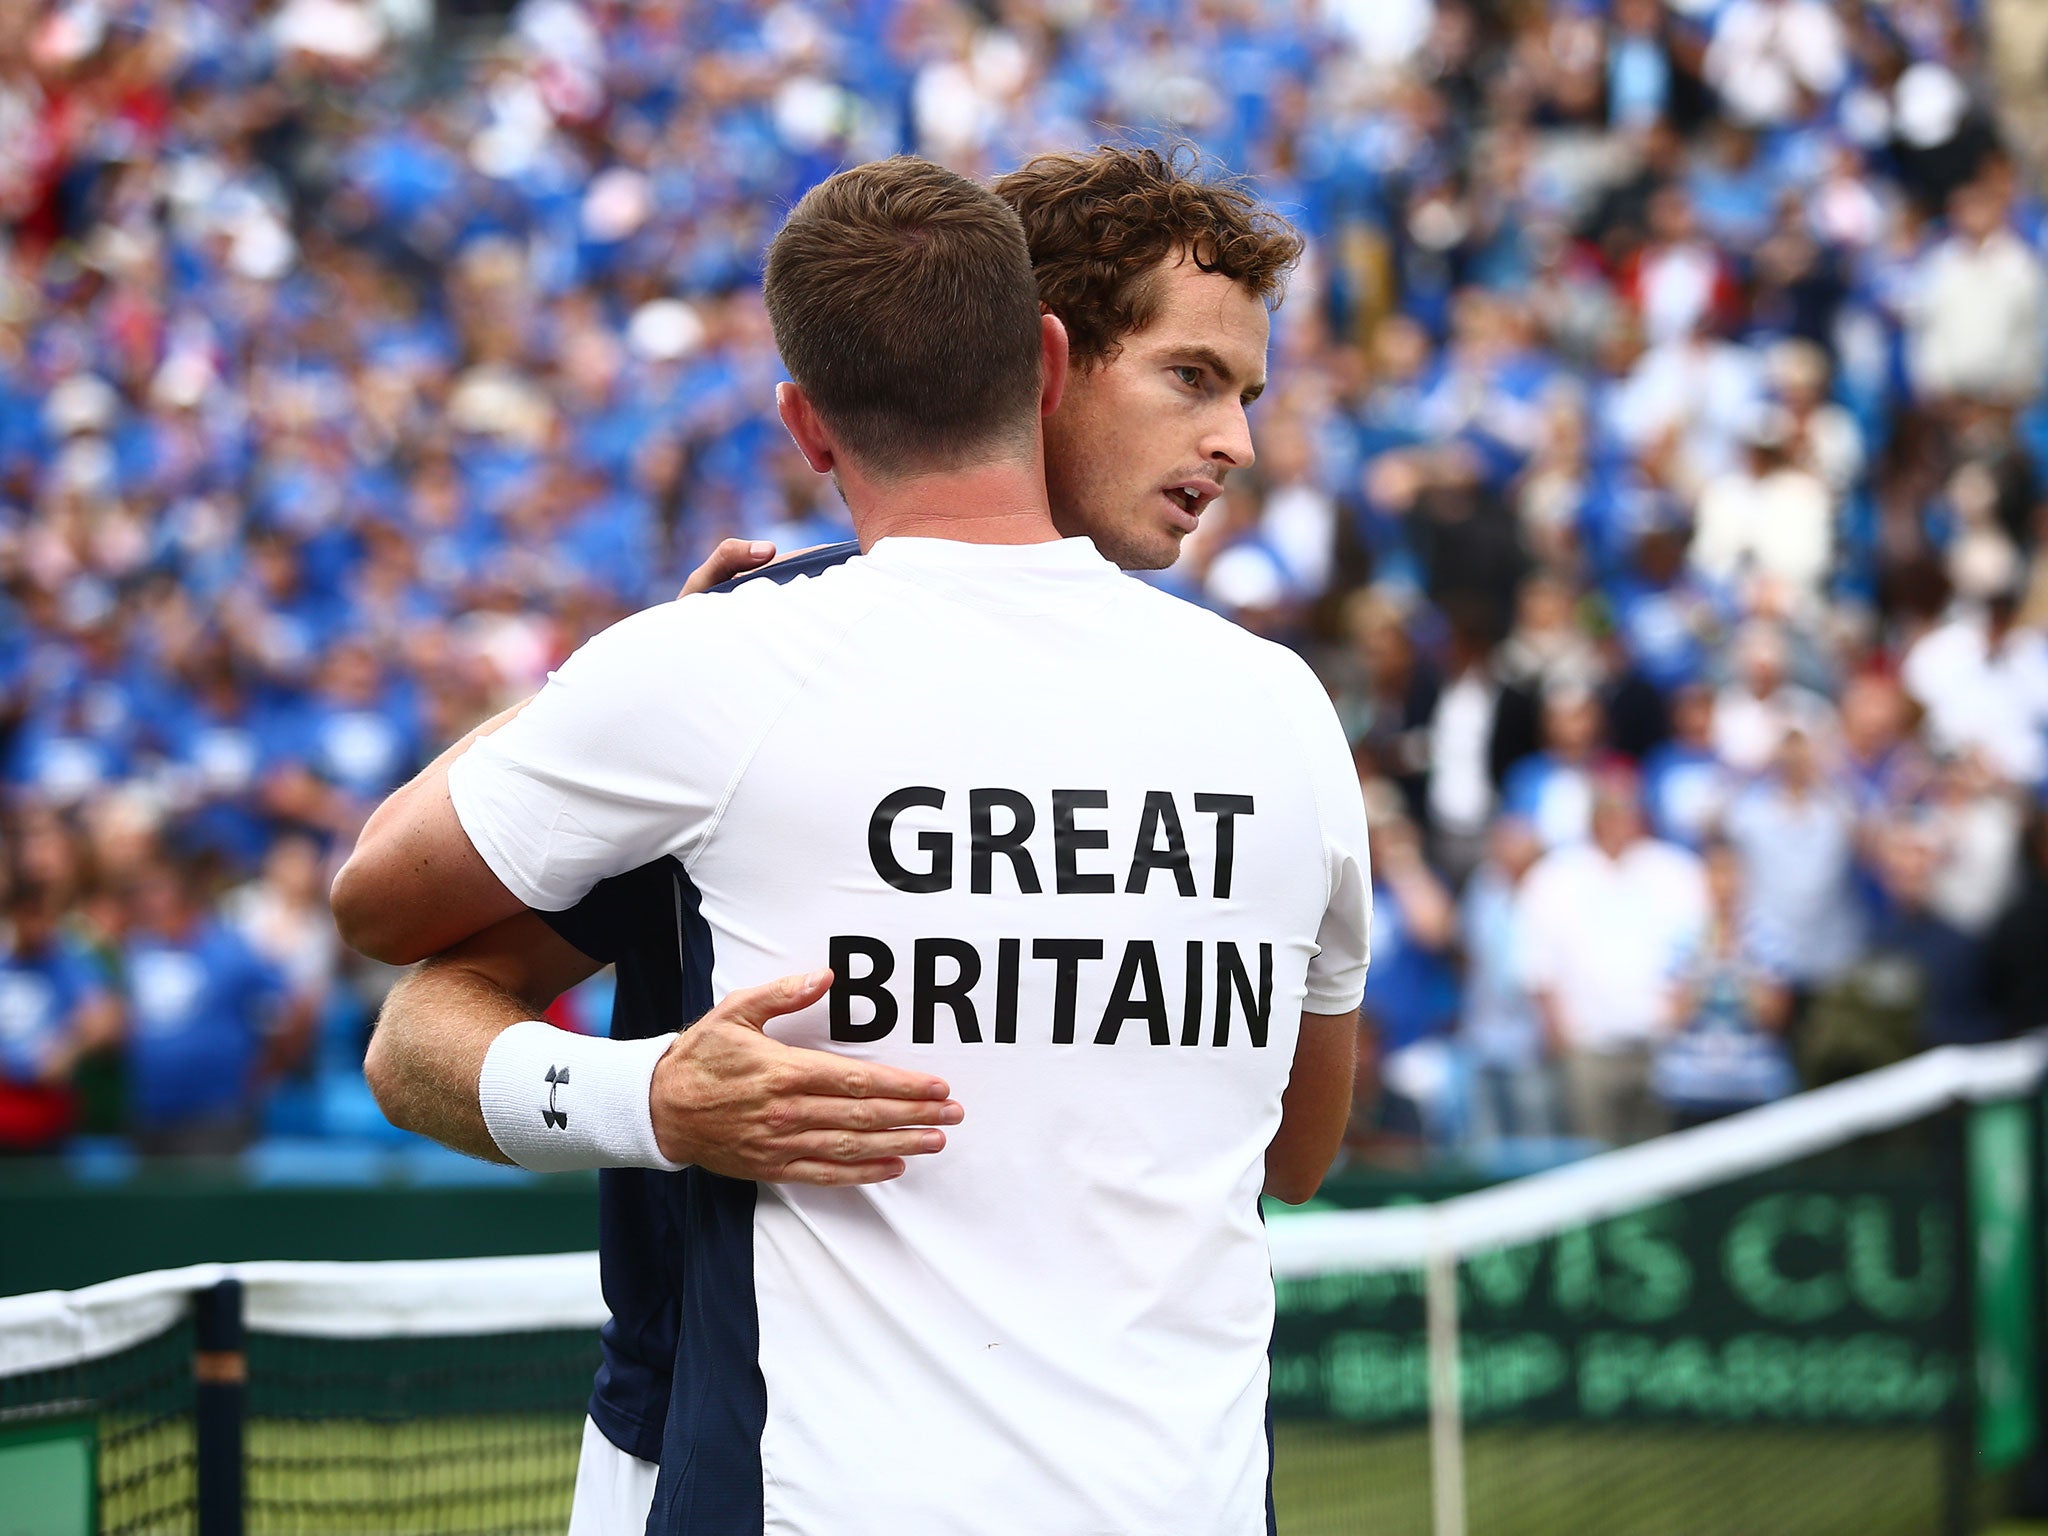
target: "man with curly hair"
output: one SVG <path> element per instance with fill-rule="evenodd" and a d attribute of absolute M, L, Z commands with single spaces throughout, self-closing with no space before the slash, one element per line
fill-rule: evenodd
<path fill-rule="evenodd" d="M 1297 235 L 1235 183 L 1204 177 L 1186 155 L 1109 147 L 1089 154 L 1044 155 L 995 183 L 1023 222 L 1042 307 L 1065 323 L 1072 363 L 1064 396 L 1044 424 L 1051 520 L 1126 569 L 1164 569 L 1232 473 L 1253 461 L 1246 409 L 1264 387 L 1269 311 L 1302 247 Z M 607 961 L 618 965 L 613 1038 L 655 1037 L 700 1014 L 688 926 L 663 861 L 604 882 L 569 911 L 519 914 L 459 944 L 462 932 L 408 933 L 378 953 L 397 962 L 448 949 L 393 992 L 371 1046 L 370 1079 L 392 1120 L 476 1155 L 502 1159 L 476 1106 L 474 1083 L 497 1028 L 476 1023 L 479 993 L 512 998 L 527 1017 Z M 725 1004 L 690 1033 L 728 1046 L 715 1085 L 710 1074 L 662 1137 L 695 1163 L 752 1180 L 825 1184 L 886 1182 L 928 1149 L 916 1128 L 946 1122 L 926 1094 L 945 1089 L 923 1073 L 878 1073 L 849 1094 L 839 1057 L 782 1046 L 759 1031 L 772 1016 L 809 1003 L 809 997 L 763 999 L 759 1017 L 727 1018 Z M 601 1236 L 605 1293 L 612 1310 L 578 1478 L 574 1535 L 640 1529 L 652 1495 L 675 1367 L 681 1245 L 667 1186 L 673 1176 L 646 1168 L 608 1167 L 602 1174 Z M 1350 1022 L 1304 1021 L 1266 1169 L 1268 1192 L 1297 1201 L 1312 1192 L 1333 1155 L 1349 1103 L 1353 1041 Z M 730 541 L 692 582 L 693 590 L 760 562 L 759 550 Z M 754 574 L 775 580 L 825 569 L 858 551 L 835 545 Z"/>
<path fill-rule="evenodd" d="M 1245 411 L 1263 390 L 1267 312 L 1302 250 L 1301 238 L 1239 185 L 1196 177 L 1184 158 L 1154 151 L 1107 148 L 1090 153 L 1040 155 L 994 184 L 1024 222 L 1042 305 L 1065 323 L 1075 366 L 1060 406 L 1047 421 L 1047 483 L 1056 523 L 1068 536 L 1084 536 L 1124 569 L 1166 569 L 1232 470 L 1250 466 L 1254 454 Z"/>

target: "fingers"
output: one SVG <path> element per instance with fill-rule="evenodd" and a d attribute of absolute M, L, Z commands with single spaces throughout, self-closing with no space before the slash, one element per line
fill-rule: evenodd
<path fill-rule="evenodd" d="M 905 1172 L 907 1165 L 900 1159 L 891 1159 L 851 1163 L 807 1159 L 793 1162 L 785 1167 L 776 1182 L 811 1184 L 821 1186 L 849 1186 L 879 1183 L 899 1177 Z"/>
<path fill-rule="evenodd" d="M 854 1098 L 842 1096 L 822 1095 L 778 1099 L 769 1112 L 770 1121 L 776 1128 L 797 1131 L 866 1132 L 957 1125 L 965 1116 L 958 1102 L 911 1099 Z"/>
<path fill-rule="evenodd" d="M 791 1050 L 786 1091 L 844 1097 L 945 1100 L 949 1091 L 943 1080 L 928 1074 L 845 1058 L 829 1052 Z M 754 987 L 733 990 L 710 1017 L 758 1031 L 772 1018 L 800 1011 L 822 999 L 830 988 L 833 973 L 829 969 L 786 977 Z"/>
<path fill-rule="evenodd" d="M 678 594 L 680 598 L 702 593 L 721 582 L 769 563 L 775 556 L 775 546 L 770 542 L 727 539 L 721 542 L 704 562 L 688 578 Z"/>
<path fill-rule="evenodd" d="M 873 1133 L 860 1133 L 846 1130 L 806 1132 L 787 1138 L 782 1148 L 790 1163 L 819 1162 L 854 1164 L 929 1155 L 943 1150 L 946 1142 L 945 1132 L 929 1128 L 912 1128 Z"/>
<path fill-rule="evenodd" d="M 712 1017 L 758 1030 L 769 1020 L 810 1006 L 824 996 L 832 981 L 832 973 L 827 969 L 804 974 L 785 976 L 755 987 L 735 989 L 725 997 L 714 1011 Z"/>
<path fill-rule="evenodd" d="M 787 1092 L 846 1100 L 923 1101 L 922 1123 L 931 1123 L 932 1101 L 948 1100 L 949 1088 L 945 1081 L 932 1075 L 882 1064 L 851 1059 L 828 1052 L 792 1048 L 784 1060 Z"/>
<path fill-rule="evenodd" d="M 682 1032 L 657 1066 L 649 1097 L 658 1143 L 665 1156 L 735 1178 L 821 1185 L 870 1184 L 901 1176 L 909 1158 L 937 1153 L 947 1146 L 945 1127 L 960 1124 L 965 1116 L 943 1079 L 924 1073 L 786 1044 L 763 1034 L 767 1021 L 811 1007 L 825 997 L 833 981 L 831 970 L 821 970 L 731 992 L 705 1020 Z"/>

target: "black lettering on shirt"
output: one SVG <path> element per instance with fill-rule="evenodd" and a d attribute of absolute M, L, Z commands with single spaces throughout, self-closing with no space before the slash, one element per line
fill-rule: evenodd
<path fill-rule="evenodd" d="M 917 834 L 918 849 L 932 856 L 929 869 L 921 872 L 908 869 L 895 856 L 891 840 L 895 819 L 912 806 L 944 807 L 945 791 L 931 786 L 912 786 L 890 793 L 877 806 L 870 820 L 868 842 L 871 861 L 878 874 L 892 887 L 910 893 L 931 893 L 951 889 L 953 861 L 953 838 L 951 833 L 928 831 Z"/>
<path fill-rule="evenodd" d="M 1190 1047 L 1200 1045 L 1204 989 L 1203 946 L 1200 940 L 1191 940 L 1186 942 L 1186 963 L 1184 1008 L 1180 1045 Z"/>
<path fill-rule="evenodd" d="M 982 1036 L 970 992 L 980 979 L 982 965 L 978 951 L 966 941 L 949 938 L 923 938 L 916 940 L 913 953 L 913 988 L 912 1039 L 914 1043 L 932 1043 L 934 1036 L 935 1012 L 940 1005 L 950 1008 L 960 1040 L 966 1043 L 980 1043 Z M 952 960 L 955 974 L 951 982 L 941 983 L 937 975 L 940 960 Z"/>
<path fill-rule="evenodd" d="M 898 1017 L 898 1004 L 885 985 L 895 967 L 894 955 L 886 943 L 874 937 L 846 935 L 830 939 L 828 962 L 834 975 L 829 994 L 830 1039 L 841 1042 L 860 1043 L 878 1041 L 890 1033 Z M 865 998 L 874 1005 L 874 1016 L 868 1023 L 854 1024 L 851 1003 L 855 997 Z M 869 962 L 866 974 L 857 977 L 852 974 L 852 960 L 860 956 Z"/>
<path fill-rule="evenodd" d="M 1245 1008 L 1247 1033 L 1252 1047 L 1265 1047 L 1268 1038 L 1273 978 L 1273 945 L 1261 942 L 1258 949 L 1259 981 L 1255 999 L 1249 974 L 1236 943 L 1219 940 L 1216 947 L 1216 970 L 1217 992 L 1215 1007 L 1213 1046 L 1227 1046 L 1233 997 Z"/>
<path fill-rule="evenodd" d="M 1243 795 L 1197 793 L 1193 798 L 1197 814 L 1212 814 L 1217 816 L 1215 874 L 1212 894 L 1217 898 L 1227 898 L 1230 893 L 1234 855 L 1234 818 L 1241 814 L 1249 817 L 1254 811 L 1254 797 Z"/>
<path fill-rule="evenodd" d="M 1074 817 L 1075 810 L 1107 808 L 1108 792 L 1100 790 L 1053 790 L 1052 795 L 1056 881 L 1055 889 L 1058 895 L 1108 893 L 1115 891 L 1114 877 L 1106 873 L 1081 873 L 1077 866 L 1077 854 L 1083 849 L 1107 849 L 1109 840 L 1107 830 L 1076 827 Z"/>
<path fill-rule="evenodd" d="M 992 894 L 992 866 L 995 855 L 1008 857 L 1020 894 L 1039 894 L 1042 889 L 1032 858 L 1025 845 L 1035 829 L 1035 813 L 1028 797 L 1016 791 L 997 787 L 970 791 L 970 889 L 975 894 Z M 999 834 L 994 831 L 992 812 L 999 807 L 1009 812 L 1009 830 Z"/>
<path fill-rule="evenodd" d="M 1125 885 L 1126 893 L 1144 895 L 1153 869 L 1171 869 L 1181 897 L 1192 898 L 1198 894 L 1186 847 L 1184 832 L 1173 795 L 1165 791 L 1148 791 L 1145 797 L 1133 858 Z M 1165 837 L 1164 849 L 1156 846 L 1162 830 Z"/>
<path fill-rule="evenodd" d="M 1018 1006 L 1019 975 L 1022 943 L 1018 938 L 1003 938 L 998 943 L 996 1011 L 994 1029 L 995 1043 L 1008 1044 L 1015 1043 Z"/>
<path fill-rule="evenodd" d="M 1079 961 L 1098 960 L 1104 956 L 1104 943 L 1099 939 L 1037 939 L 1032 945 L 1032 958 L 1056 961 L 1055 1000 L 1052 1040 L 1053 1044 L 1070 1044 L 1074 1042 L 1076 998 Z"/>
<path fill-rule="evenodd" d="M 1147 1023 L 1150 1042 L 1155 1045 L 1171 1044 L 1171 1036 L 1156 950 L 1152 941 L 1140 939 L 1129 942 L 1094 1041 L 1099 1045 L 1114 1045 L 1125 1020 L 1142 1019 Z"/>

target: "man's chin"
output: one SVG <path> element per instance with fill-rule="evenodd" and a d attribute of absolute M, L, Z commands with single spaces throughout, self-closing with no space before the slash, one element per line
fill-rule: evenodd
<path fill-rule="evenodd" d="M 1056 505 L 1053 515 L 1054 526 L 1065 537 L 1087 537 L 1102 556 L 1126 571 L 1164 570 L 1172 566 L 1180 556 L 1185 530 L 1174 527 L 1153 526 L 1104 518 L 1092 520 L 1062 513 Z"/>
<path fill-rule="evenodd" d="M 1141 535 L 1120 546 L 1113 560 L 1124 571 L 1166 570 L 1175 564 L 1181 552 L 1184 533 L 1177 529 L 1156 531 L 1148 536 Z"/>

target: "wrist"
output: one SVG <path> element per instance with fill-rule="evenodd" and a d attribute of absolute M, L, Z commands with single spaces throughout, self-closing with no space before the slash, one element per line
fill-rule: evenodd
<path fill-rule="evenodd" d="M 534 1171 L 550 1172 L 609 1167 L 634 1167 L 674 1172 L 684 1165 L 664 1157 L 654 1134 L 650 1093 L 656 1065 L 676 1037 L 672 1034 L 637 1040 L 614 1040 L 578 1035 L 538 1021 L 523 1021 L 502 1031 L 487 1051 L 478 1083 L 479 1107 L 494 1144 L 515 1164 Z"/>

